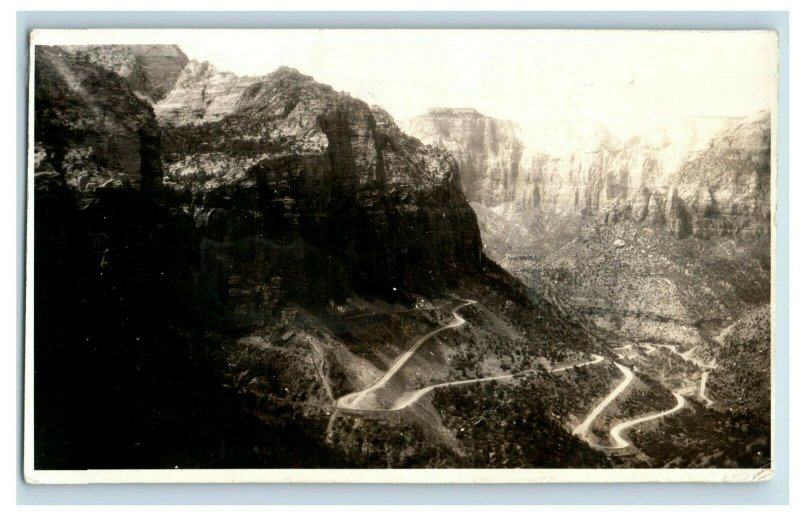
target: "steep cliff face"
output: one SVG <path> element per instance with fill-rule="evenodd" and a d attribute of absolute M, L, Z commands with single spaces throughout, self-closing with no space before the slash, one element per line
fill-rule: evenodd
<path fill-rule="evenodd" d="M 626 219 L 664 229 L 677 238 L 692 237 L 705 238 L 730 236 L 751 241 L 769 237 L 771 204 L 770 179 L 770 114 L 765 111 L 744 119 L 731 121 L 711 138 L 708 144 L 701 149 L 687 154 L 675 170 L 654 185 L 642 184 L 635 190 L 632 197 L 605 197 L 605 203 L 600 204 L 605 222 L 615 222 Z"/>
<path fill-rule="evenodd" d="M 86 45 L 84 46 L 68 46 L 60 47 L 70 52 L 80 52 L 92 62 L 119 75 L 124 78 L 133 92 L 152 103 L 159 101 L 174 87 L 179 75 L 188 62 L 188 58 L 179 47 L 172 45 Z"/>
<path fill-rule="evenodd" d="M 160 122 L 173 125 L 196 124 L 216 121 L 234 111 L 245 90 L 255 83 L 263 81 L 263 77 L 239 77 L 234 74 L 220 71 L 207 62 L 189 61 L 181 71 L 172 90 L 153 107 Z"/>
<path fill-rule="evenodd" d="M 160 131 L 150 106 L 135 96 L 126 84 L 116 74 L 94 65 L 86 54 L 75 54 L 56 47 L 41 47 L 37 47 L 35 74 L 35 103 L 38 117 L 35 126 L 35 172 L 38 185 L 43 185 L 46 179 L 62 180 L 73 189 L 81 192 L 102 189 L 151 189 L 161 181 L 162 171 L 159 149 L 160 145 Z"/>
<path fill-rule="evenodd" d="M 443 146 L 455 155 L 464 173 L 462 179 L 469 200 L 492 208 L 508 202 L 516 212 L 551 212 L 600 217 L 608 222 L 616 222 L 624 218 L 661 227 L 679 238 L 691 235 L 702 238 L 729 235 L 746 238 L 768 234 L 769 188 L 763 186 L 769 181 L 769 113 L 763 112 L 749 119 L 697 118 L 649 131 L 624 141 L 601 126 L 582 131 L 567 127 L 521 130 L 516 124 L 483 116 L 472 110 L 435 109 L 423 116 L 404 121 L 403 128 L 427 143 Z"/>
<path fill-rule="evenodd" d="M 197 439 L 198 433 L 177 423 L 182 420 L 208 421 L 208 412 L 198 400 L 203 397 L 215 398 L 208 390 L 207 372 L 197 365 L 204 353 L 193 346 L 200 327 L 194 285 L 199 255 L 192 220 L 163 202 L 161 187 L 160 132 L 150 105 L 136 96 L 124 78 L 94 64 L 87 55 L 52 47 L 36 47 L 34 113 L 34 317 L 35 463 L 40 468 L 112 467 L 122 462 L 138 468 L 143 464 L 167 466 Z"/>
<path fill-rule="evenodd" d="M 458 281 L 460 275 L 478 270 L 482 260 L 480 235 L 474 215 L 460 189 L 457 165 L 445 151 L 425 146 L 402 133 L 385 112 L 318 83 L 292 69 L 282 68 L 245 88 L 233 104 L 233 112 L 213 122 L 165 125 L 165 184 L 179 194 L 183 206 L 193 214 L 196 224 L 212 240 L 225 243 L 246 238 L 262 239 L 283 246 L 299 244 L 326 263 L 320 282 L 339 277 L 359 290 L 390 295 L 396 292 L 445 287 Z M 317 295 L 324 296 L 340 288 L 337 284 L 321 290 L 316 282 Z M 344 271 L 344 276 L 332 273 L 332 268 Z M 293 283 L 303 291 L 303 282 Z"/>
<path fill-rule="evenodd" d="M 676 188 L 691 217 L 688 223 L 694 236 L 716 236 L 730 234 L 754 237 L 768 236 L 770 231 L 771 195 L 771 160 L 770 113 L 762 112 L 754 116 L 732 125 L 714 137 L 707 149 L 692 156 L 684 162 L 677 174 Z"/>
<path fill-rule="evenodd" d="M 479 270 L 482 261 L 481 240 L 475 217 L 461 191 L 457 165 L 446 152 L 426 146 L 402 133 L 388 114 L 286 67 L 259 79 L 217 72 L 207 63 L 187 62 L 181 50 L 170 46 L 94 47 L 42 49 L 37 72 L 43 123 L 37 126 L 37 170 L 62 178 L 77 191 L 107 188 L 150 188 L 162 182 L 160 140 L 163 148 L 165 190 L 193 219 L 200 236 L 223 247 L 207 256 L 230 253 L 231 246 L 259 247 L 258 255 L 289 254 L 276 262 L 295 262 L 299 253 L 307 257 L 296 267 L 266 271 L 262 268 L 249 282 L 253 288 L 289 276 L 298 296 L 312 295 L 319 299 L 350 288 L 387 295 L 404 295 L 413 290 L 441 289 L 458 282 L 463 274 Z M 147 71 L 147 84 L 172 88 L 146 100 L 162 99 L 152 106 L 132 93 L 143 83 L 130 81 L 137 68 Z M 153 112 L 164 129 L 163 139 L 153 117 Z M 238 276 L 237 287 L 223 290 L 245 291 Z M 175 67 L 184 65 L 176 78 Z M 65 108 L 80 112 L 63 114 Z M 253 290 L 254 298 L 266 297 Z M 115 106 L 109 114 L 105 105 Z"/>
<path fill-rule="evenodd" d="M 415 300 L 420 294 L 439 295 L 485 274 L 477 221 L 460 188 L 457 166 L 450 155 L 402 134 L 386 111 L 337 92 L 285 67 L 248 86 L 215 120 L 158 126 L 152 104 L 134 93 L 129 82 L 80 51 L 41 46 L 36 53 L 35 140 L 36 234 L 36 393 L 37 461 L 43 467 L 109 467 L 114 464 L 193 465 L 199 460 L 194 444 L 242 439 L 243 432 L 266 425 L 266 435 L 279 440 L 297 439 L 296 456 L 321 445 L 316 421 L 303 427 L 308 411 L 320 419 L 318 380 L 305 365 L 311 358 L 305 348 L 291 350 L 291 361 L 281 355 L 239 370 L 240 355 L 251 344 L 238 345 L 235 335 L 261 330 L 254 342 L 273 332 L 297 331 L 297 310 L 325 311 L 363 295 L 380 303 Z M 267 367 L 288 378 L 264 407 L 220 389 L 220 382 L 239 384 L 239 375 Z M 330 333 L 326 339 L 355 364 L 334 367 L 344 390 L 358 384 L 364 361 Z M 282 410 L 301 411 L 291 429 L 263 422 L 264 414 Z M 361 354 L 383 357 L 384 331 L 371 329 Z M 315 409 L 286 396 L 288 384 L 310 394 Z M 264 397 L 276 383 L 247 385 L 246 396 Z M 404 347 L 412 328 L 401 326 L 391 340 Z M 317 322 L 314 334 L 343 331 L 340 321 L 331 330 Z M 65 388 L 63 367 L 80 377 Z M 215 461 L 224 460 L 225 451 L 204 449 Z M 212 419 L 231 421 L 232 429 L 207 422 Z M 317 453 L 325 465 L 337 452 Z M 252 446 L 242 446 L 242 457 L 252 454 Z"/>
<path fill-rule="evenodd" d="M 624 141 L 602 127 L 580 132 L 569 126 L 525 131 L 513 124 L 485 117 L 473 111 L 438 109 L 403 123 L 409 132 L 451 151 L 471 175 L 465 188 L 478 216 L 487 254 L 526 283 L 588 316 L 597 326 L 623 337 L 698 346 L 747 311 L 770 302 L 770 113 L 762 112 L 748 118 L 691 119 L 676 125 L 650 131 Z"/>
<path fill-rule="evenodd" d="M 463 188 L 469 200 L 489 206 L 515 200 L 516 196 L 515 187 L 518 182 L 524 145 L 518 138 L 519 128 L 512 122 L 487 117 L 470 108 L 433 108 L 425 115 L 403 121 L 402 126 L 405 131 L 419 138 L 425 143 L 445 149 L 454 155 L 458 162 Z"/>

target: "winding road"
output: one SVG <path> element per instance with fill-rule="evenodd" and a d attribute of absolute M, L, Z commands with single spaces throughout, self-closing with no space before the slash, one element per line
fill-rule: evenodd
<path fill-rule="evenodd" d="M 691 357 L 697 348 L 694 347 L 683 353 L 678 352 L 676 346 L 670 345 L 657 345 L 668 349 L 685 360 L 690 362 L 703 370 L 701 376 L 700 384 L 697 393 L 697 397 L 708 407 L 712 405 L 714 401 L 708 398 L 706 394 L 706 389 L 707 381 L 711 371 L 716 368 L 716 359 L 714 359 L 708 364 L 702 362 L 697 359 Z"/>
<path fill-rule="evenodd" d="M 650 344 L 648 343 L 642 343 L 641 346 L 645 348 L 645 354 L 651 354 L 658 350 Z"/>
<path fill-rule="evenodd" d="M 364 405 L 364 398 L 385 386 L 427 340 L 443 331 L 461 326 L 467 321 L 457 313 L 460 309 L 478 302 L 474 300 L 461 300 L 465 302 L 452 310 L 453 321 L 422 336 L 406 351 L 399 357 L 379 380 L 363 390 L 342 396 L 336 402 L 337 409 L 330 420 L 326 434 L 330 434 L 333 423 L 340 409 L 369 412 L 388 412 L 402 410 L 410 406 L 435 389 L 498 380 L 511 379 L 535 370 L 533 369 L 491 377 L 453 381 L 436 384 L 406 393 L 389 408 L 375 408 Z M 580 425 L 573 430 L 573 434 L 588 442 L 590 429 L 597 417 L 620 395 L 626 390 L 635 377 L 630 368 L 615 362 L 614 364 L 623 374 L 624 378 L 591 412 Z M 622 437 L 622 433 L 632 427 L 649 421 L 667 416 L 682 409 L 687 402 L 679 392 L 672 392 L 678 403 L 671 409 L 658 413 L 619 423 L 610 430 L 610 438 L 614 444 L 606 449 L 620 449 L 628 447 L 632 444 Z M 591 360 L 570 365 L 550 368 L 549 372 L 553 373 L 600 363 L 606 359 L 602 356 L 593 354 Z M 705 386 L 709 371 L 707 369 L 703 374 L 698 396 L 709 405 L 714 402 L 705 397 Z M 658 345 L 669 349 L 676 354 L 680 354 L 674 346 Z M 628 345 L 618 349 L 632 348 Z M 687 359 L 693 350 L 686 353 Z M 651 352 L 656 349 L 651 346 Z"/>
<path fill-rule="evenodd" d="M 451 386 L 463 385 L 473 383 L 477 383 L 496 380 L 510 379 L 534 371 L 534 368 L 522 371 L 504 375 L 475 379 L 471 379 L 441 383 L 426 387 L 409 393 L 405 396 L 399 399 L 397 403 L 388 410 L 400 410 L 405 408 L 417 401 L 423 396 L 436 389 Z M 595 364 L 604 360 L 604 357 L 597 355 L 592 355 L 592 360 L 562 367 L 549 369 L 549 372 L 558 372 Z"/>
<path fill-rule="evenodd" d="M 601 362 L 605 359 L 603 356 L 592 354 L 592 360 L 590 361 L 560 367 L 556 368 L 550 368 L 548 372 L 558 372 L 567 370 L 586 366 L 596 364 Z"/>
<path fill-rule="evenodd" d="M 706 407 L 711 406 L 714 402 L 706 396 L 706 385 L 708 377 L 710 373 L 710 370 L 705 370 L 702 374 L 701 378 L 700 387 L 698 393 L 698 398 L 702 400 L 706 403 Z"/>
<path fill-rule="evenodd" d="M 676 392 L 672 392 L 678 403 L 669 410 L 648 416 L 641 417 L 637 419 L 627 421 L 616 425 L 610 431 L 610 436 L 614 444 L 608 449 L 620 449 L 628 447 L 632 444 L 622 437 L 622 432 L 636 425 L 649 421 L 667 416 L 682 409 L 685 405 L 686 401 L 682 395 Z"/>
<path fill-rule="evenodd" d="M 454 320 L 450 323 L 426 334 L 420 338 L 405 352 L 399 357 L 385 374 L 377 382 L 363 390 L 340 397 L 337 401 L 337 408 L 378 412 L 387 412 L 405 409 L 427 394 L 439 388 L 491 381 L 509 379 L 534 371 L 534 368 L 514 373 L 490 377 L 446 382 L 433 385 L 407 393 L 396 401 L 390 408 L 379 408 L 363 407 L 362 402 L 365 397 L 386 385 L 392 378 L 427 340 L 442 331 L 463 325 L 466 321 L 456 312 L 464 307 L 475 304 L 476 300 L 462 300 L 466 302 L 455 308 L 452 312 Z M 574 364 L 550 368 L 549 372 L 554 373 L 595 364 L 603 361 L 604 357 L 594 354 L 591 360 Z"/>
<path fill-rule="evenodd" d="M 624 378 L 610 394 L 597 405 L 582 423 L 573 429 L 573 434 L 587 441 L 590 428 L 594 421 L 607 407 L 611 403 L 627 388 L 634 378 L 632 371 L 629 368 L 618 363 L 614 363 L 623 374 Z"/>
<path fill-rule="evenodd" d="M 420 338 L 405 352 L 399 357 L 379 381 L 363 390 L 343 396 L 337 402 L 337 406 L 341 408 L 352 409 L 361 409 L 360 404 L 366 396 L 385 386 L 391 379 L 426 341 L 437 334 L 448 329 L 459 327 L 466 322 L 457 312 L 460 309 L 478 302 L 474 300 L 462 300 L 466 302 L 453 309 L 452 313 L 454 320 L 450 323 L 428 333 Z"/>

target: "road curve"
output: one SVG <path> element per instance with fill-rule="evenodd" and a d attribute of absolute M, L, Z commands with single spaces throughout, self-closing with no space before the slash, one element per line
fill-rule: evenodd
<path fill-rule="evenodd" d="M 620 449 L 628 447 L 632 444 L 621 436 L 622 432 L 633 426 L 655 419 L 662 418 L 680 410 L 684 407 L 686 402 L 684 397 L 677 392 L 673 392 L 674 397 L 676 398 L 677 404 L 672 408 L 666 411 L 632 420 L 621 423 L 613 427 L 610 432 L 610 436 L 614 444 L 608 449 Z"/>
<path fill-rule="evenodd" d="M 582 423 L 573 429 L 573 434 L 587 441 L 589 430 L 594 421 L 607 407 L 613 401 L 625 390 L 632 381 L 634 376 L 631 370 L 627 367 L 615 362 L 616 367 L 623 373 L 624 378 L 610 394 L 597 405 Z"/>
<path fill-rule="evenodd" d="M 590 361 L 574 364 L 568 366 L 564 366 L 556 368 L 550 368 L 548 372 L 558 372 L 566 370 L 595 364 L 603 361 L 605 357 L 596 354 L 592 354 L 592 360 Z"/>
<path fill-rule="evenodd" d="M 405 364 L 414 354 L 420 346 L 433 336 L 445 330 L 457 327 L 463 325 L 466 320 L 456 313 L 460 309 L 478 302 L 474 300 L 464 300 L 465 302 L 452 310 L 452 314 L 455 318 L 452 322 L 428 333 L 420 338 L 405 352 L 400 356 L 381 378 L 379 381 L 363 390 L 343 396 L 337 400 L 337 406 L 348 409 L 358 409 L 361 401 L 365 396 L 384 386 Z"/>
<path fill-rule="evenodd" d="M 706 385 L 708 377 L 710 373 L 710 370 L 706 370 L 702 373 L 700 385 L 698 393 L 698 398 L 705 402 L 706 406 L 707 407 L 711 406 L 714 402 L 706 396 Z"/>
<path fill-rule="evenodd" d="M 446 387 L 497 380 L 509 379 L 534 371 L 534 368 L 522 371 L 504 375 L 474 379 L 447 382 L 433 385 L 411 392 L 397 401 L 390 410 L 400 410 L 405 408 L 417 401 L 423 396 L 436 389 Z M 604 360 L 604 357 L 597 355 L 592 355 L 592 360 L 562 367 L 549 369 L 549 372 L 558 372 L 581 367 L 598 363 Z"/>
<path fill-rule="evenodd" d="M 648 343 L 642 343 L 641 346 L 646 348 L 645 349 L 645 354 L 651 354 L 656 351 L 658 350 L 650 344 Z"/>

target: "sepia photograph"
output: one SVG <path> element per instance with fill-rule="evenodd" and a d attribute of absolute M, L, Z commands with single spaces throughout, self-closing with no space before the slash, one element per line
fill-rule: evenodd
<path fill-rule="evenodd" d="M 773 473 L 773 290 L 779 39 L 770 31 L 271 29 L 48 30 L 30 34 L 25 382 L 25 479 L 34 483 L 153 482 L 524 482 L 761 481 Z"/>

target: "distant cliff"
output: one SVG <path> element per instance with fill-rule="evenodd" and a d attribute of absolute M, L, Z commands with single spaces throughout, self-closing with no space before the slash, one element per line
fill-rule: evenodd
<path fill-rule="evenodd" d="M 602 217 L 611 222 L 625 218 L 664 227 L 676 236 L 734 235 L 745 238 L 768 234 L 769 189 L 762 186 L 769 181 L 769 113 L 763 112 L 748 119 L 718 118 L 697 118 L 648 132 L 623 141 L 601 126 L 582 132 L 573 128 L 555 127 L 552 131 L 566 133 L 556 146 L 542 140 L 553 140 L 544 128 L 536 132 L 524 131 L 515 123 L 484 116 L 474 110 L 436 108 L 424 115 L 403 121 L 402 127 L 425 142 L 445 148 L 455 155 L 461 169 L 465 192 L 471 201 L 492 208 L 506 203 L 518 211 L 535 210 Z"/>
<path fill-rule="evenodd" d="M 465 193 L 470 201 L 492 206 L 505 202 L 516 201 L 518 193 L 516 185 L 524 181 L 520 176 L 523 159 L 524 145 L 519 138 L 519 128 L 512 122 L 488 117 L 471 108 L 433 108 L 426 115 L 403 121 L 401 125 L 406 132 L 419 138 L 425 143 L 443 148 L 453 154 L 457 159 Z"/>

